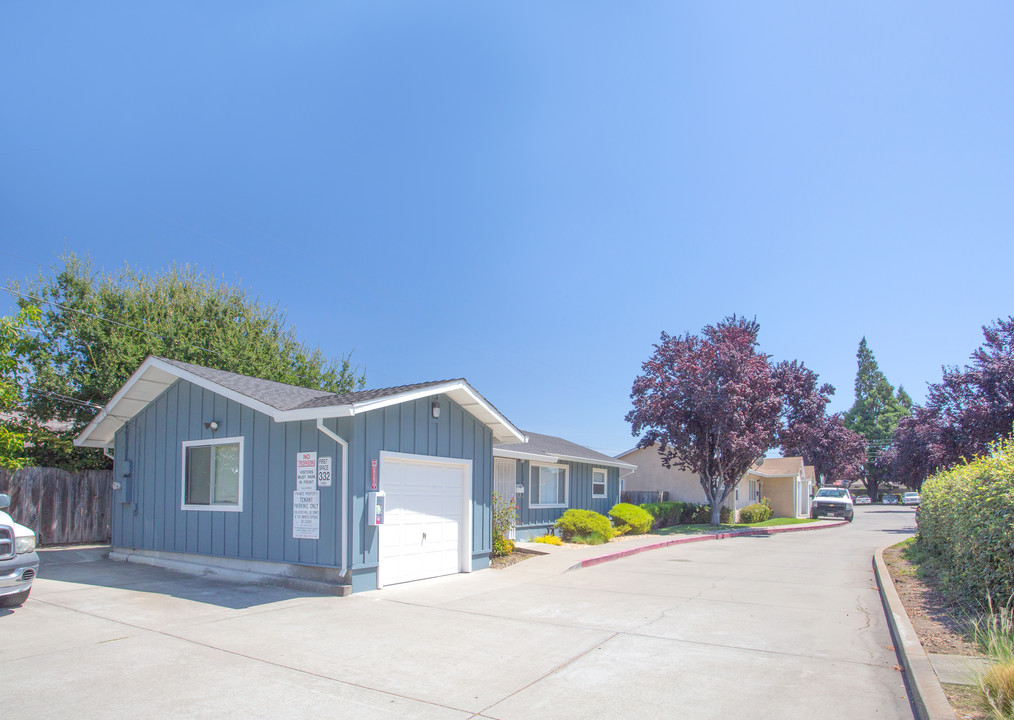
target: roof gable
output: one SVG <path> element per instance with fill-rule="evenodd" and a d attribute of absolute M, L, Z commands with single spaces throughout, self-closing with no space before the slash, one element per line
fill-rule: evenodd
<path fill-rule="evenodd" d="M 561 438 L 525 431 L 527 441 L 522 445 L 494 445 L 494 455 L 549 462 L 565 460 L 630 469 L 637 468 L 632 464 L 623 462 L 604 454 Z"/>
<path fill-rule="evenodd" d="M 463 379 L 437 381 L 339 394 L 272 381 L 153 356 L 149 356 L 85 429 L 75 440 L 75 445 L 89 447 L 110 447 L 117 429 L 178 380 L 182 379 L 210 390 L 269 416 L 279 422 L 349 416 L 392 405 L 438 394 L 445 394 L 493 431 L 494 442 L 507 443 L 523 442 L 522 433 Z"/>

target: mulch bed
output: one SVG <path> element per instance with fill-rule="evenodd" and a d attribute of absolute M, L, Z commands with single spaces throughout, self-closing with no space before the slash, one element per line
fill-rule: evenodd
<path fill-rule="evenodd" d="M 500 557 L 493 557 L 490 561 L 490 567 L 496 569 L 502 569 L 536 556 L 536 554 L 515 550 L 511 555 Z"/>
<path fill-rule="evenodd" d="M 967 612 L 963 607 L 947 599 L 934 584 L 931 577 L 918 577 L 917 567 L 904 556 L 904 550 L 896 546 L 884 551 L 884 557 L 896 589 L 922 645 L 927 652 L 975 656 L 982 656 L 970 639 L 970 625 Z M 977 688 L 961 685 L 941 684 L 957 719 L 962 720 L 985 720 L 990 716 L 980 706 Z"/>

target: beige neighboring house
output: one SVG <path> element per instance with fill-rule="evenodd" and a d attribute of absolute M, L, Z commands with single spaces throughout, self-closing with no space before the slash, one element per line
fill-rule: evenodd
<path fill-rule="evenodd" d="M 800 518 L 809 516 L 814 480 L 814 466 L 804 466 L 802 457 L 779 458 L 766 458 L 748 471 L 740 486 L 746 484 L 752 487 L 756 484 L 761 497 L 768 498 L 772 507 L 773 517 L 791 517 Z"/>
<path fill-rule="evenodd" d="M 814 479 L 813 466 L 804 466 L 801 457 L 787 458 L 767 458 L 750 470 L 724 504 L 735 512 L 766 497 L 770 500 L 774 517 L 808 517 Z M 622 491 L 667 491 L 669 500 L 705 504 L 707 502 L 698 474 L 682 470 L 664 468 L 655 446 L 645 448 L 635 448 L 619 455 L 617 459 L 638 466 L 635 471 L 623 479 Z"/>

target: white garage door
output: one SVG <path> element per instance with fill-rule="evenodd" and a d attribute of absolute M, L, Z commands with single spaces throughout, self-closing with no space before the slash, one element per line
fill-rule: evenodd
<path fill-rule="evenodd" d="M 385 524 L 379 528 L 379 584 L 386 585 L 433 577 L 470 570 L 471 502 L 471 461 L 445 459 L 383 452 L 380 459 L 380 487 L 386 495 Z"/>

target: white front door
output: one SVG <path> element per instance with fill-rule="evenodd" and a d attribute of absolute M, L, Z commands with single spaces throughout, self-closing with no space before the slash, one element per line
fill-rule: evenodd
<path fill-rule="evenodd" d="M 494 492 L 507 502 L 516 501 L 516 484 L 517 480 L 516 471 L 516 460 L 508 458 L 494 458 Z M 515 530 L 513 524 L 509 535 L 509 539 L 514 540 L 516 536 Z"/>
<path fill-rule="evenodd" d="M 381 452 L 380 461 L 380 487 L 386 495 L 385 522 L 379 529 L 379 584 L 387 585 L 471 570 L 471 461 Z"/>

